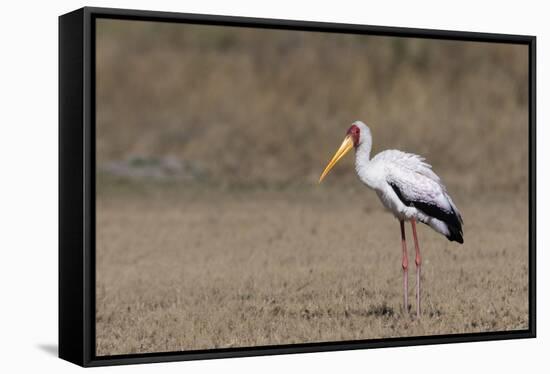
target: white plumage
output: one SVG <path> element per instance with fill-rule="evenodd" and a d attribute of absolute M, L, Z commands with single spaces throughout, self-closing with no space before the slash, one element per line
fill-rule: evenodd
<path fill-rule="evenodd" d="M 462 218 L 441 180 L 433 171 L 431 165 L 427 164 L 421 156 L 396 150 L 388 150 L 381 152 L 370 159 L 372 140 L 370 130 L 362 121 L 355 121 L 352 126 L 357 126 L 360 134 L 359 141 L 356 147 L 356 171 L 361 181 L 370 188 L 374 189 L 385 207 L 393 213 L 395 217 L 401 220 L 408 220 L 415 219 L 428 225 L 451 240 L 462 242 Z"/>
<path fill-rule="evenodd" d="M 369 127 L 361 121 L 356 121 L 351 126 L 344 141 L 321 175 L 320 182 L 327 175 L 330 170 L 350 149 L 355 148 L 355 169 L 360 180 L 367 186 L 375 191 L 383 204 L 400 222 L 403 248 L 403 260 L 405 303 L 407 307 L 407 273 L 408 263 L 404 227 L 404 221 L 411 221 L 415 241 L 417 274 L 417 313 L 420 314 L 420 254 L 416 232 L 415 220 L 426 224 L 452 241 L 463 243 L 462 216 L 448 193 L 446 188 L 439 177 L 433 171 L 431 165 L 425 162 L 423 158 L 417 155 L 396 150 L 386 150 L 371 158 L 372 136 Z"/>

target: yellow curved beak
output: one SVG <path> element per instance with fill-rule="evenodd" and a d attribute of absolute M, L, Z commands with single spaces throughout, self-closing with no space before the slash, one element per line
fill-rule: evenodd
<path fill-rule="evenodd" d="M 354 146 L 352 137 L 349 135 L 345 137 L 345 138 L 341 145 L 332 158 L 325 168 L 321 175 L 318 183 L 321 183 L 325 177 L 338 161 L 346 155 Z"/>

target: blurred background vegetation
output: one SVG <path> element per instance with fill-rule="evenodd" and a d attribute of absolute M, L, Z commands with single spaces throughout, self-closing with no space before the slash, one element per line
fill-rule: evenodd
<path fill-rule="evenodd" d="M 211 186 L 247 186 L 264 188 L 314 184 L 326 163 L 339 144 L 352 121 L 363 120 L 371 127 L 374 139 L 373 154 L 385 149 L 394 148 L 424 155 L 453 191 L 501 191 L 526 193 L 528 169 L 528 48 L 520 45 L 257 29 L 118 20 L 97 20 L 97 147 L 98 183 L 115 178 L 122 180 L 165 180 Z M 361 189 L 352 169 L 353 157 L 349 157 L 332 172 L 340 176 L 338 184 Z"/>

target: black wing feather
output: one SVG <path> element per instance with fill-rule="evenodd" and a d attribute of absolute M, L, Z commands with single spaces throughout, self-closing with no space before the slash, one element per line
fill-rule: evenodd
<path fill-rule="evenodd" d="M 450 241 L 455 241 L 462 244 L 463 240 L 462 224 L 458 213 L 453 209 L 450 211 L 443 209 L 435 204 L 423 201 L 415 201 L 405 198 L 397 185 L 390 182 L 388 182 L 400 200 L 407 206 L 416 208 L 427 215 L 437 219 L 446 223 L 450 233 L 447 237 Z"/>

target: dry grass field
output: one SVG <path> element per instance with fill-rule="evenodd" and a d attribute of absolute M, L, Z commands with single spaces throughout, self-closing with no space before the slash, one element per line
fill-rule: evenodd
<path fill-rule="evenodd" d="M 340 190 L 315 187 L 313 191 L 295 190 L 280 192 L 177 191 L 172 187 L 163 187 L 162 192 L 116 193 L 98 199 L 97 306 L 97 354 L 115 354 L 296 343 L 522 329 L 528 328 L 527 206 L 520 203 L 508 204 L 508 196 L 482 196 L 474 203 L 462 204 L 466 225 L 466 243 L 462 246 L 451 243 L 422 224 L 419 232 L 423 257 L 423 316 L 418 320 L 402 312 L 401 253 L 398 222 L 382 210 L 374 192 L 352 191 L 342 195 Z M 414 301 L 414 266 L 410 275 L 410 300 Z"/>
<path fill-rule="evenodd" d="M 97 20 L 97 186 L 96 309 L 97 355 L 102 355 L 458 333 L 523 329 L 528 327 L 528 174 L 527 47 L 513 45 L 212 27 L 127 21 Z M 418 320 L 402 312 L 399 224 L 383 209 L 375 194 L 361 185 L 354 174 L 351 155 L 340 163 L 322 185 L 316 184 L 320 172 L 341 141 L 350 122 L 360 119 L 371 126 L 375 153 L 392 147 L 424 155 L 446 184 L 465 221 L 463 246 L 450 242 L 424 225 L 418 226 L 423 259 L 423 317 Z M 414 311 L 414 264 L 411 260 L 409 300 Z"/>

